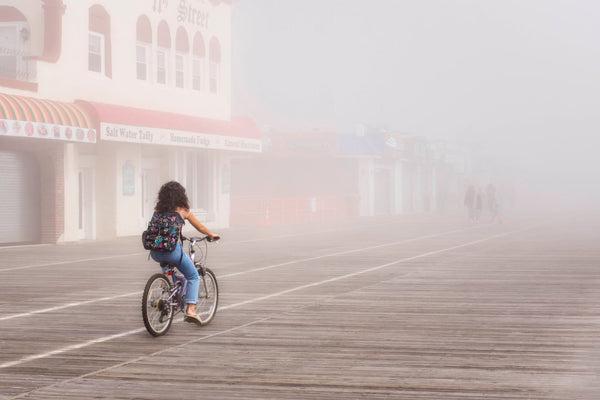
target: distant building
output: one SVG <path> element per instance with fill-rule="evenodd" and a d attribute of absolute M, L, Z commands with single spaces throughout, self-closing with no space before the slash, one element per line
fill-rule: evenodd
<path fill-rule="evenodd" d="M 306 131 L 270 132 L 264 136 L 264 154 L 236 157 L 232 164 L 231 225 L 238 226 L 290 224 L 385 215 L 455 211 L 463 189 L 465 170 L 462 148 L 442 142 L 431 142 L 424 137 L 365 129 L 360 132 L 342 134 L 330 131 Z"/>
<path fill-rule="evenodd" d="M 456 208 L 457 192 L 462 190 L 464 171 L 464 156 L 455 147 L 445 143 L 433 142 L 424 137 L 378 130 L 359 134 L 343 134 L 339 136 L 339 155 L 354 158 L 357 165 L 357 181 L 359 193 L 359 212 L 360 216 L 439 212 L 443 212 Z"/>
<path fill-rule="evenodd" d="M 151 215 L 157 190 L 165 180 L 176 179 L 186 186 L 193 211 L 211 227 L 224 227 L 229 225 L 230 157 L 236 152 L 261 152 L 260 134 L 252 120 L 231 118 L 231 0 L 40 0 L 36 1 L 0 0 L 0 203 L 0 243 L 25 242 L 49 243 L 85 239 L 110 238 L 141 233 Z"/>
<path fill-rule="evenodd" d="M 264 153 L 255 156 L 251 155 L 236 157 L 232 162 L 231 227 L 294 224 L 339 220 L 357 215 L 358 194 L 353 160 L 339 157 L 337 151 L 337 133 L 329 131 L 300 131 L 282 132 L 276 131 L 265 135 Z"/>

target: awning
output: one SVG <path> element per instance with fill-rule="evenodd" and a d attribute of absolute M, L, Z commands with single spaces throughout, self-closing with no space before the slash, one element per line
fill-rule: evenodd
<path fill-rule="evenodd" d="M 87 111 L 76 104 L 29 97 L 25 97 L 0 93 L 0 136 L 18 136 L 91 143 L 96 143 L 96 133 L 93 121 Z"/>
<path fill-rule="evenodd" d="M 230 121 L 203 118 L 187 115 L 121 106 L 78 100 L 75 104 L 87 110 L 94 120 L 98 122 L 97 128 L 101 140 L 148 144 L 152 144 L 253 152 L 261 152 L 262 144 L 260 131 L 252 119 L 234 118 Z"/>

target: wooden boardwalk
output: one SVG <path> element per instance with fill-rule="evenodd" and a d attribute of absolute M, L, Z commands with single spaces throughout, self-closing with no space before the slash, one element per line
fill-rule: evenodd
<path fill-rule="evenodd" d="M 211 247 L 209 258 L 218 277 L 221 292 L 220 307 L 214 323 L 200 328 L 181 322 L 180 315 L 166 337 L 154 338 L 146 333 L 141 322 L 140 301 L 144 282 L 157 267 L 145 257 L 136 237 L 114 242 L 0 249 L 0 399 L 512 399 L 600 399 L 600 248 L 597 236 L 600 218 L 588 218 L 562 223 L 519 218 L 501 225 L 466 225 L 459 219 L 428 217 L 368 219 L 336 226 L 267 227 L 256 231 L 225 231 L 223 243 Z M 111 244 L 110 258 L 104 253 Z"/>

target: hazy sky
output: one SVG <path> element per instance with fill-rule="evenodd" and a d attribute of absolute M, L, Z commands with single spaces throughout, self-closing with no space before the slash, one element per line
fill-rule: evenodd
<path fill-rule="evenodd" d="M 277 128 L 334 127 L 340 130 L 351 130 L 359 123 L 382 125 L 393 131 L 436 138 L 463 139 L 482 142 L 484 147 L 504 155 L 524 170 L 545 171 L 547 180 L 560 178 L 571 185 L 574 179 L 595 187 L 600 169 L 595 161 L 600 142 L 600 0 L 238 0 L 234 12 L 233 41 L 234 113 L 252 116 L 261 124 Z"/>

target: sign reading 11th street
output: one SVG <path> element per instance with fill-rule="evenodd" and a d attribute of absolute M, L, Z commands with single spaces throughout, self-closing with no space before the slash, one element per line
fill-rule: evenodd
<path fill-rule="evenodd" d="M 205 8 L 206 7 L 205 4 L 198 4 L 196 5 L 190 0 L 153 0 L 153 11 L 159 14 L 166 12 L 172 9 L 176 10 L 177 22 L 181 24 L 190 24 L 201 28 L 208 29 L 209 13 Z M 204 1 L 196 1 L 196 3 L 206 3 Z M 205 7 L 200 7 L 198 6 L 203 5 Z"/>

